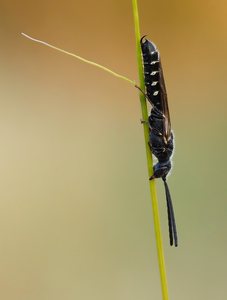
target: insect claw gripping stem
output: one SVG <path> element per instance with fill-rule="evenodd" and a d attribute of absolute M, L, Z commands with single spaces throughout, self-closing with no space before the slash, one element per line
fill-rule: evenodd
<path fill-rule="evenodd" d="M 141 119 L 140 120 L 141 124 L 149 124 L 149 122 L 145 120 Z"/>

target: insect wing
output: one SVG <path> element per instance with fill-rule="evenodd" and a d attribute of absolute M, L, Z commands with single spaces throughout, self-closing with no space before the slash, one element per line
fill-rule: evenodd
<path fill-rule="evenodd" d="M 160 60 L 159 69 L 159 80 L 160 92 L 160 96 L 161 102 L 162 112 L 165 118 L 165 120 L 163 128 L 163 134 L 168 142 L 171 137 L 171 126 L 170 115 L 169 111 L 167 94 L 165 84 L 163 72 L 161 61 Z"/>
<path fill-rule="evenodd" d="M 154 107 L 163 115 L 165 119 L 162 126 L 162 133 L 167 143 L 171 137 L 171 126 L 169 110 L 168 106 L 168 102 L 164 78 L 162 67 L 160 59 L 160 54 L 155 44 L 144 37 L 142 37 L 140 42 L 143 55 L 145 81 L 147 96 L 152 106 Z"/>

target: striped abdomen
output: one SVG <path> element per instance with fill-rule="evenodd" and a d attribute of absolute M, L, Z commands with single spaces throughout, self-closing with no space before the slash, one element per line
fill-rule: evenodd
<path fill-rule="evenodd" d="M 143 57 L 144 67 L 145 83 L 147 94 L 148 97 L 152 105 L 156 107 L 161 111 L 163 111 L 161 103 L 161 98 L 160 77 L 160 71 L 161 67 L 160 62 L 160 56 L 158 51 L 155 45 L 151 42 L 145 39 L 143 42 L 143 37 L 141 40 L 141 46 Z"/>

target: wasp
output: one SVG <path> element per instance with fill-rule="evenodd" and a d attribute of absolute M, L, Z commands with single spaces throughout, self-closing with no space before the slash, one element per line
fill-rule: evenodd
<path fill-rule="evenodd" d="M 169 111 L 167 95 L 160 56 L 160 54 L 155 44 L 144 37 L 143 36 L 140 41 L 142 51 L 146 92 L 146 97 L 151 105 L 151 111 L 148 119 L 149 131 L 149 144 L 151 152 L 157 158 L 158 162 L 153 167 L 153 175 L 148 179 L 162 178 L 165 188 L 167 208 L 169 232 L 170 245 L 178 246 L 178 239 L 174 211 L 170 192 L 166 181 L 168 173 L 170 172 L 172 166 L 171 159 L 174 147 L 174 137 L 171 128 L 170 114 Z"/>

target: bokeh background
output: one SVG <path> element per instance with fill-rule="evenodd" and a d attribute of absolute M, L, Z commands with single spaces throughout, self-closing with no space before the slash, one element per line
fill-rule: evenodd
<path fill-rule="evenodd" d="M 134 34 L 131 1 L 71 1 L 30 1 L 0 0 L 0 35 L 1 39 L 0 56 L 1 63 L 0 74 L 0 137 L 0 298 L 6 300 L 40 300 L 81 299 L 136 300 L 161 299 L 160 284 L 148 183 L 140 108 L 137 91 L 126 82 L 119 80 L 100 70 L 24 38 L 19 33 L 24 32 L 38 38 L 102 64 L 133 79 L 137 79 Z M 177 249 L 169 247 L 164 190 L 161 182 L 157 183 L 170 298 L 176 300 L 207 299 L 225 299 L 227 293 L 226 278 L 227 260 L 226 137 L 227 128 L 226 113 L 227 35 L 226 0 L 156 1 L 139 1 L 141 24 L 141 34 L 147 34 L 158 46 L 161 53 L 168 93 L 172 124 L 175 133 L 176 145 L 173 170 L 169 182 L 176 213 L 180 244 Z"/>

